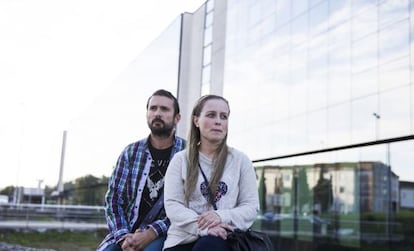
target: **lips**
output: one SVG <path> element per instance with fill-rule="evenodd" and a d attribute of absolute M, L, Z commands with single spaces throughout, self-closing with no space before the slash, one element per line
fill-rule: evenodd
<path fill-rule="evenodd" d="M 164 121 L 160 119 L 155 119 L 152 121 L 152 125 L 156 124 L 157 123 L 164 124 Z"/>

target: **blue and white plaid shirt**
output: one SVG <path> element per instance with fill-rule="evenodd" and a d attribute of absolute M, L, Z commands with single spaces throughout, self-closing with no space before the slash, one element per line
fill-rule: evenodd
<path fill-rule="evenodd" d="M 139 215 L 139 207 L 147 177 L 150 172 L 152 158 L 148 146 L 148 137 L 129 145 L 124 149 L 119 157 L 111 177 L 108 184 L 108 190 L 105 197 L 105 207 L 106 219 L 109 229 L 109 233 L 100 245 L 97 250 L 104 250 L 108 245 L 119 242 L 125 234 L 130 233 L 136 221 L 141 217 L 146 217 Z M 162 217 L 147 226 L 151 228 L 156 232 L 158 236 L 166 236 L 170 222 L 165 216 L 165 210 L 163 209 L 161 215 Z M 185 140 L 176 136 L 174 139 L 174 145 L 171 152 L 170 159 L 178 152 L 185 148 Z"/>

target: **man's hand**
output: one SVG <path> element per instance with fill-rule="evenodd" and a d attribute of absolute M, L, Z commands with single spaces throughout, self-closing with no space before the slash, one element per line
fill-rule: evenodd
<path fill-rule="evenodd" d="M 155 232 L 150 228 L 149 228 L 145 230 L 138 230 L 134 233 L 127 234 L 124 239 L 121 247 L 123 251 L 137 251 L 142 250 L 151 242 L 157 238 L 157 236 Z"/>

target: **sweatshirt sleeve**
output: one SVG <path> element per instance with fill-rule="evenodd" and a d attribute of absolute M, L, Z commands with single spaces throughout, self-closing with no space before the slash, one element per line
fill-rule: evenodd
<path fill-rule="evenodd" d="M 184 195 L 184 179 L 186 172 L 183 170 L 186 170 L 186 160 L 184 151 L 176 154 L 170 162 L 169 166 L 168 166 L 165 178 L 164 197 L 164 203 L 167 216 L 170 219 L 171 223 L 175 225 L 184 231 L 191 235 L 197 235 L 198 233 L 197 217 L 198 215 L 195 211 L 185 206 Z"/>
<path fill-rule="evenodd" d="M 244 230 L 250 227 L 256 219 L 259 208 L 259 202 L 257 185 L 256 176 L 255 170 L 249 158 L 244 154 L 240 152 L 234 156 L 237 158 L 235 159 L 236 165 L 240 165 L 240 174 L 238 182 L 239 191 L 235 208 L 230 209 L 226 209 L 218 210 L 217 212 L 220 216 L 223 222 L 230 224 L 236 227 Z"/>

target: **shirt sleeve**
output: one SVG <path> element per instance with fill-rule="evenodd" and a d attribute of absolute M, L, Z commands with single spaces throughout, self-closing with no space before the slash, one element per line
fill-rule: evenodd
<path fill-rule="evenodd" d="M 127 202 L 125 198 L 126 192 L 126 186 L 129 175 L 130 176 L 128 156 L 126 151 L 124 151 L 119 158 L 112 174 L 109 180 L 108 185 L 108 190 L 105 197 L 105 209 L 106 219 L 108 226 L 109 230 L 113 235 L 116 241 L 119 242 L 125 234 L 129 233 L 128 223 L 125 212 L 126 212 L 125 207 L 128 202 Z"/>
<path fill-rule="evenodd" d="M 170 221 L 166 216 L 164 219 L 160 220 L 158 220 L 147 226 L 150 228 L 158 235 L 156 236 L 165 236 L 167 235 L 167 231 L 170 225 Z"/>

